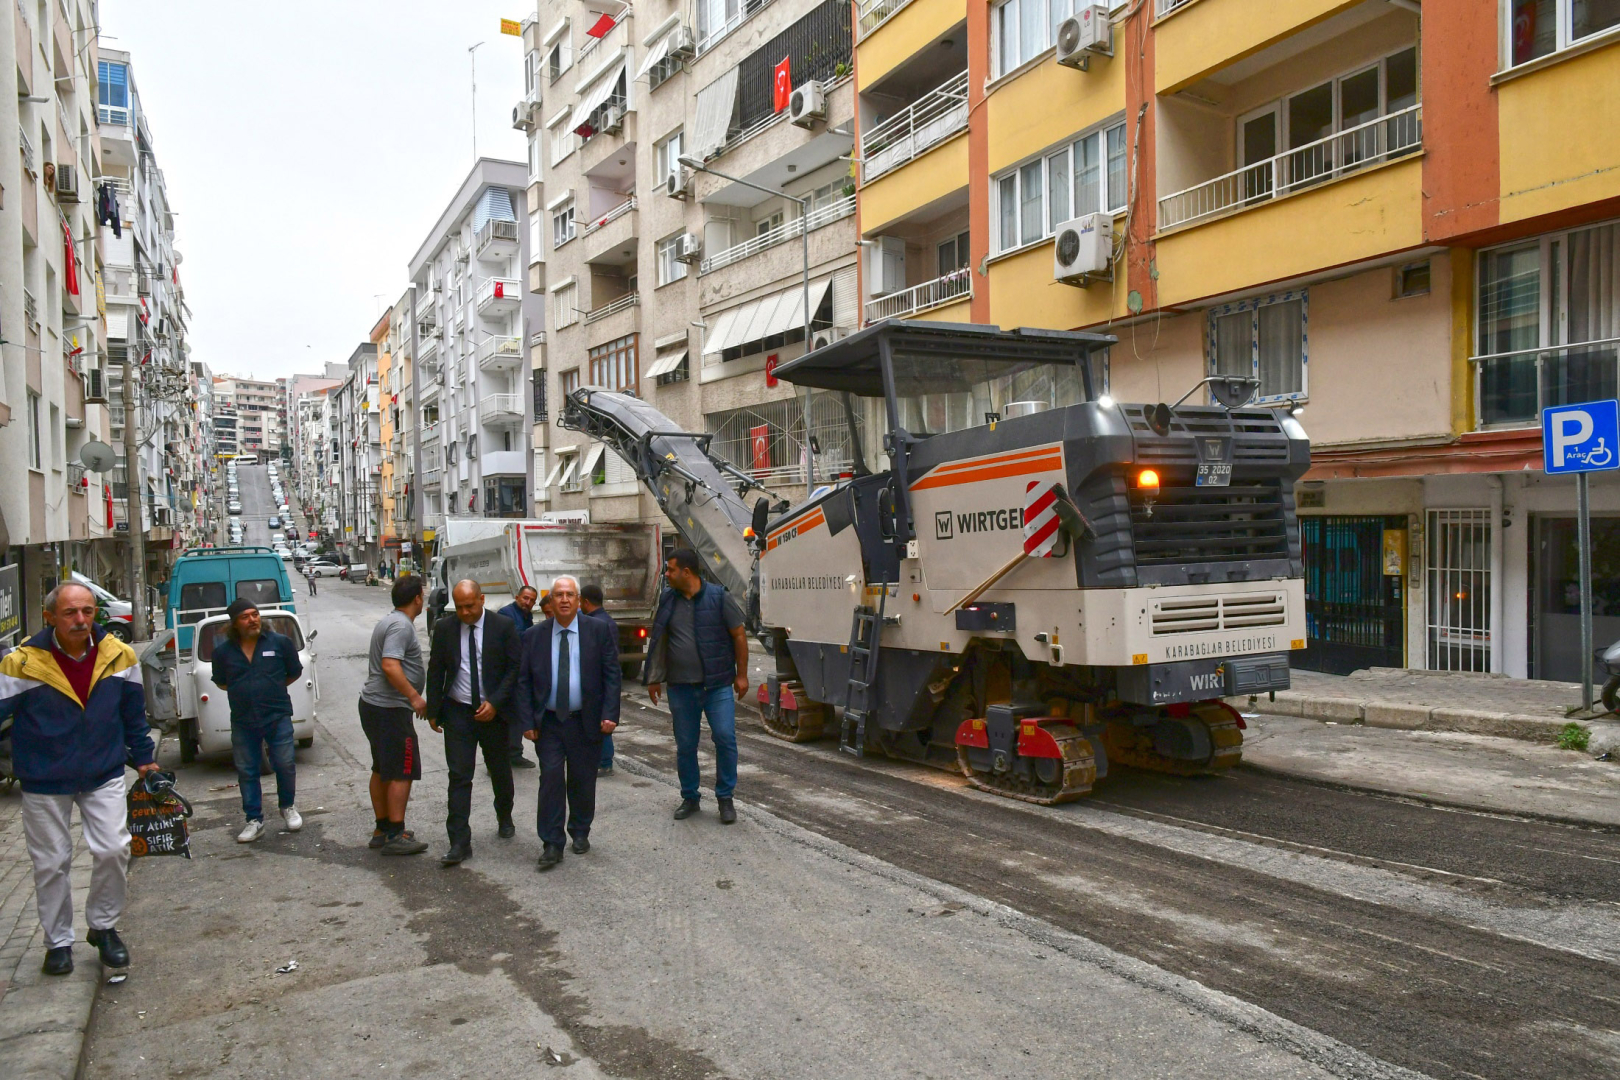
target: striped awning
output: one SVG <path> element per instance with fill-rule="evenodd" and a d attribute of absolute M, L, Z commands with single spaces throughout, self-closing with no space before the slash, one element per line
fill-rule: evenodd
<path fill-rule="evenodd" d="M 657 359 L 644 375 L 648 378 L 653 378 L 670 374 L 677 370 L 687 359 L 689 350 L 681 349 L 665 354 Z"/>
<path fill-rule="evenodd" d="M 780 335 L 805 324 L 803 286 L 799 285 L 728 310 L 719 315 L 704 345 L 703 354 L 708 355 Z M 809 293 L 810 309 L 813 314 L 824 302 L 831 283 L 830 278 L 810 282 Z"/>

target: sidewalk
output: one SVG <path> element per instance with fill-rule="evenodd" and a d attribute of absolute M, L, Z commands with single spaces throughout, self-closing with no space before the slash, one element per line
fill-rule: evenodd
<path fill-rule="evenodd" d="M 1611 717 L 1593 718 L 1571 716 L 1581 705 L 1579 684 L 1509 678 L 1497 675 L 1372 667 L 1344 677 L 1294 669 L 1291 690 L 1277 692 L 1274 700 L 1264 694 L 1252 703 L 1245 697 L 1231 700 L 1246 711 L 1381 728 L 1455 732 L 1503 737 L 1550 744 L 1573 718 L 1591 732 L 1589 750 L 1593 755 L 1620 748 L 1620 723 Z"/>
<path fill-rule="evenodd" d="M 75 948 L 75 972 L 65 977 L 45 977 L 40 970 L 45 951 L 43 931 L 37 919 L 31 867 L 22 830 L 20 790 L 13 789 L 0 795 L 0 1054 L 7 1080 L 70 1080 L 77 1075 L 85 1038 L 102 970 L 94 951 L 82 942 Z M 73 868 L 75 912 L 82 912 L 91 864 L 81 836 L 76 834 Z"/>

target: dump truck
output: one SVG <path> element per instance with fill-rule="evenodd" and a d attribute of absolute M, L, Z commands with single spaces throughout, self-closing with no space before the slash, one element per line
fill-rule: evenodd
<path fill-rule="evenodd" d="M 1093 355 L 1117 342 L 1111 335 L 886 320 L 778 366 L 779 379 L 839 396 L 849 425 L 838 475 L 796 500 L 772 490 L 634 396 L 583 386 L 568 396 L 558 422 L 606 442 L 634 468 L 714 579 L 738 597 L 776 662 L 760 693 L 765 728 L 780 738 L 803 742 L 836 732 L 841 750 L 926 762 L 959 770 L 979 789 L 1046 805 L 1079 798 L 1116 764 L 1185 775 L 1225 770 L 1241 760 L 1243 717 L 1222 699 L 1288 688 L 1290 651 L 1306 645 L 1302 561 L 1293 487 L 1309 466 L 1309 442 L 1299 420 L 1284 409 L 1254 406 L 1257 379 L 1223 376 L 1204 379 L 1175 404 L 1122 404 L 1096 391 Z"/>

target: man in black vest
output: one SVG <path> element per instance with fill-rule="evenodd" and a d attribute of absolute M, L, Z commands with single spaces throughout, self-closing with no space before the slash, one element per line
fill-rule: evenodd
<path fill-rule="evenodd" d="M 736 819 L 733 801 L 738 762 L 733 691 L 741 697 L 749 687 L 748 647 L 742 611 L 722 586 L 701 580 L 699 556 L 691 549 L 676 549 L 667 559 L 665 576 L 668 587 L 661 596 L 650 639 L 643 680 L 655 705 L 663 683 L 668 683 L 682 800 L 673 817 L 680 821 L 699 811 L 701 773 L 697 758 L 702 716 L 707 715 L 717 763 L 715 792 L 722 824 L 732 824 Z"/>
<path fill-rule="evenodd" d="M 543 845 L 538 869 L 548 870 L 562 862 L 565 826 L 576 854 L 587 853 L 594 810 L 595 786 L 602 737 L 612 732 L 619 720 L 621 676 L 617 637 L 604 622 L 579 616 L 579 585 L 572 576 L 557 577 L 550 592 L 555 615 L 522 637 L 523 657 L 517 691 L 517 702 L 526 737 L 536 742 L 541 772 L 536 828 Z"/>
<path fill-rule="evenodd" d="M 457 582 L 451 593 L 457 617 L 441 619 L 433 629 L 426 684 L 426 717 L 433 730 L 444 734 L 449 781 L 447 828 L 450 847 L 440 861 L 447 866 L 459 864 L 471 854 L 470 812 L 473 781 L 479 747 L 492 784 L 499 836 L 504 840 L 516 835 L 512 817 L 514 790 L 507 734 L 516 719 L 513 697 L 521 661 L 520 634 L 508 618 L 486 615 L 481 587 L 472 579 Z"/>

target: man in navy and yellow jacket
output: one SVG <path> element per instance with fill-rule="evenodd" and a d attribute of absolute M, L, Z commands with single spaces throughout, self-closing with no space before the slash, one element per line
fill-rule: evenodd
<path fill-rule="evenodd" d="M 70 870 L 73 852 L 70 816 L 73 805 L 79 807 L 85 841 L 93 862 L 86 908 L 87 940 L 97 947 L 105 967 L 127 968 L 130 957 L 115 928 L 124 906 L 131 839 L 127 827 L 125 767 L 132 767 L 142 775 L 156 769 L 138 660 L 132 648 L 95 625 L 96 599 L 84 586 L 68 582 L 53 589 L 44 602 L 46 629 L 0 659 L 0 717 L 12 717 L 13 767 L 22 788 L 21 816 L 33 869 L 39 918 L 46 934 L 45 974 L 71 973 L 74 935 Z"/>

